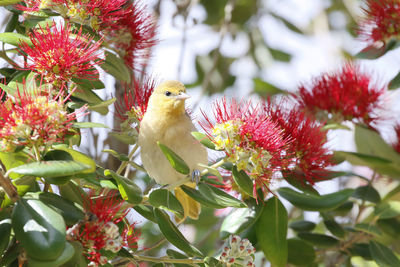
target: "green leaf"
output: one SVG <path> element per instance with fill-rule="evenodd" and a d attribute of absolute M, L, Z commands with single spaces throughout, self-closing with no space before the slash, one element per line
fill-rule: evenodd
<path fill-rule="evenodd" d="M 141 189 L 134 182 L 129 179 L 117 174 L 113 171 L 109 170 L 105 170 L 104 173 L 105 176 L 111 177 L 115 179 L 118 185 L 119 190 L 121 195 L 123 199 L 133 204 L 140 204 L 143 198 Z"/>
<path fill-rule="evenodd" d="M 105 57 L 106 55 L 105 61 L 99 66 L 108 73 L 112 75 L 117 79 L 124 82 L 129 83 L 131 80 L 131 72 L 125 64 L 123 60 L 116 55 L 112 53 L 108 52 L 105 52 Z"/>
<path fill-rule="evenodd" d="M 349 250 L 350 254 L 356 256 L 360 256 L 364 259 L 368 261 L 372 261 L 373 259 L 370 252 L 369 247 L 369 245 L 365 243 L 357 243 L 350 247 Z"/>
<path fill-rule="evenodd" d="M 2 83 L 0 83 L 0 88 L 8 94 L 6 95 L 10 95 L 12 96 L 16 93 L 17 89 L 18 88 L 11 87 Z"/>
<path fill-rule="evenodd" d="M 258 242 L 267 259 L 270 261 L 272 266 L 286 266 L 288 255 L 288 247 L 286 238 L 287 232 L 288 216 L 285 208 L 278 198 L 273 197 L 264 203 L 264 207 L 262 213 L 256 223 L 256 233 Z"/>
<path fill-rule="evenodd" d="M 200 193 L 207 198 L 212 201 L 222 206 L 228 207 L 232 207 L 241 208 L 248 207 L 243 202 L 238 199 L 215 187 L 207 184 L 205 183 L 199 183 L 198 186 Z"/>
<path fill-rule="evenodd" d="M 323 222 L 327 229 L 334 235 L 340 238 L 343 238 L 345 235 L 346 234 L 345 231 L 342 226 L 335 221 L 334 218 L 329 218 L 331 219 L 325 219 Z"/>
<path fill-rule="evenodd" d="M 165 237 L 170 243 L 186 253 L 190 255 L 198 256 L 203 257 L 202 253 L 196 248 L 190 244 L 187 240 L 172 222 L 166 213 L 159 209 L 155 208 L 154 213 L 155 218 L 161 231 Z"/>
<path fill-rule="evenodd" d="M 116 98 L 111 98 L 111 99 L 104 101 L 101 102 L 97 104 L 89 104 L 88 108 L 91 110 L 95 111 L 99 113 L 104 116 L 105 115 L 107 115 L 109 110 L 108 111 L 108 106 L 109 106 L 115 102 L 116 100 Z"/>
<path fill-rule="evenodd" d="M 192 136 L 202 144 L 206 147 L 213 150 L 216 150 L 215 145 L 209 138 L 207 135 L 199 132 L 191 132 Z"/>
<path fill-rule="evenodd" d="M 190 173 L 190 169 L 181 157 L 180 157 L 174 152 L 171 149 L 159 142 L 157 142 L 158 145 L 161 150 L 164 154 L 167 159 L 171 165 L 177 172 L 187 175 Z"/>
<path fill-rule="evenodd" d="M 314 246 L 323 248 L 327 248 L 339 245 L 339 240 L 333 237 L 321 234 L 311 233 L 301 232 L 303 233 L 298 233 L 298 237 L 308 242 Z"/>
<path fill-rule="evenodd" d="M 305 193 L 311 194 L 314 195 L 319 195 L 318 191 L 312 186 L 314 185 L 309 184 L 305 178 L 304 174 L 299 172 L 294 173 L 284 172 L 284 175 L 285 179 L 289 184 Z M 301 178 L 298 177 L 303 177 L 303 179 Z"/>
<path fill-rule="evenodd" d="M 363 200 L 368 201 L 375 203 L 379 203 L 381 199 L 379 194 L 372 186 L 368 185 L 364 186 L 357 187 L 353 195 L 353 197 L 358 198 Z"/>
<path fill-rule="evenodd" d="M 337 216 L 345 216 L 352 210 L 354 203 L 350 201 L 346 201 L 338 207 L 331 211 L 329 212 Z"/>
<path fill-rule="evenodd" d="M 236 166 L 233 166 L 232 170 L 233 178 L 233 179 L 240 189 L 244 191 L 247 195 L 252 196 L 253 196 L 253 182 L 249 176 L 248 176 L 244 170 L 242 170 L 238 171 Z"/>
<path fill-rule="evenodd" d="M 365 223 L 359 223 L 354 226 L 354 229 L 360 231 L 367 233 L 371 235 L 377 236 L 381 235 L 381 233 L 379 229 L 374 225 Z"/>
<path fill-rule="evenodd" d="M 375 207 L 374 214 L 378 216 L 379 216 L 380 219 L 386 219 L 396 217 L 399 215 L 400 215 L 400 201 L 389 201 L 385 203 L 383 203 Z"/>
<path fill-rule="evenodd" d="M 52 193 L 46 192 L 42 192 L 38 194 L 38 199 L 54 210 L 64 218 L 65 223 L 69 226 L 71 226 L 79 221 L 84 219 L 84 215 L 83 211 L 78 208 L 70 201 L 58 195 Z"/>
<path fill-rule="evenodd" d="M 32 258 L 39 260 L 56 260 L 61 255 L 64 250 L 66 242 L 65 237 L 66 226 L 62 217 L 62 216 L 39 200 L 35 199 L 27 199 L 21 198 L 14 207 L 12 215 L 12 225 L 17 239 L 21 244 L 28 255 Z"/>
<path fill-rule="evenodd" d="M 123 143 L 128 144 L 136 144 L 137 142 L 137 132 L 135 131 L 133 131 L 128 133 L 124 132 L 110 132 L 109 135 Z"/>
<path fill-rule="evenodd" d="M 313 211 L 326 211 L 334 209 L 342 204 L 347 201 L 348 198 L 353 194 L 354 190 L 352 189 L 347 189 L 330 194 L 318 196 L 301 193 L 293 190 L 289 188 L 281 188 L 277 191 L 281 196 L 287 200 L 293 205 L 304 210 Z"/>
<path fill-rule="evenodd" d="M 376 47 L 375 45 L 370 45 L 365 48 L 354 56 L 357 58 L 362 59 L 376 59 L 382 56 L 388 52 L 389 51 L 397 47 L 398 47 L 399 44 L 396 39 L 392 39 L 384 45 L 380 47 Z"/>
<path fill-rule="evenodd" d="M 132 208 L 142 216 L 147 219 L 151 221 L 156 222 L 156 220 L 154 216 L 153 207 L 149 205 L 142 205 L 140 204 L 135 206 Z"/>
<path fill-rule="evenodd" d="M 58 186 L 59 190 L 61 196 L 66 199 L 76 203 L 80 205 L 81 206 L 83 206 L 83 203 L 82 196 L 86 195 L 82 188 L 77 185 L 72 181 L 71 181 L 67 183 L 68 184 Z"/>
<path fill-rule="evenodd" d="M 89 122 L 75 122 L 74 124 L 73 122 L 73 127 L 78 128 L 105 128 L 109 129 L 110 128 L 106 125 L 101 123 Z"/>
<path fill-rule="evenodd" d="M 398 219 L 396 218 L 391 218 L 387 219 L 379 219 L 377 222 L 378 227 L 387 235 L 396 240 L 400 237 L 400 223 Z"/>
<path fill-rule="evenodd" d="M 72 242 L 68 242 L 73 246 L 74 250 L 74 254 L 72 258 L 65 264 L 62 266 L 67 267 L 87 267 L 87 264 L 86 259 L 82 253 L 83 249 L 83 247 L 81 243 L 76 241 Z"/>
<path fill-rule="evenodd" d="M 386 266 L 391 267 L 396 266 L 400 266 L 400 261 L 395 254 L 393 254 L 392 250 L 380 243 L 372 240 L 369 244 L 369 249 L 372 257 L 375 261 L 375 262 L 381 266 Z"/>
<path fill-rule="evenodd" d="M 388 88 L 389 90 L 393 90 L 399 88 L 400 86 L 400 71 L 389 83 Z"/>
<path fill-rule="evenodd" d="M 296 265 L 306 265 L 310 264 L 315 261 L 316 256 L 315 252 L 312 246 L 310 245 L 306 242 L 302 240 L 292 238 L 287 240 L 288 246 L 288 263 L 290 263 Z"/>
<path fill-rule="evenodd" d="M 97 89 L 101 89 L 105 88 L 105 87 L 104 83 L 100 80 L 90 80 L 86 79 L 72 78 L 72 81 L 78 85 L 78 86 L 83 88 L 92 90 Z"/>
<path fill-rule="evenodd" d="M 220 209 L 226 208 L 227 206 L 216 203 L 207 197 L 206 197 L 197 190 L 194 189 L 185 185 L 181 185 L 183 186 L 180 186 L 183 191 L 192 198 L 203 205 L 207 206 L 211 208 Z"/>
<path fill-rule="evenodd" d="M 129 161 L 129 157 L 127 155 L 119 153 L 117 151 L 110 149 L 105 149 L 101 151 L 109 154 L 113 156 L 121 161 Z"/>
<path fill-rule="evenodd" d="M 254 92 L 261 96 L 265 98 L 266 97 L 278 94 L 286 94 L 287 92 L 269 83 L 258 78 L 254 78 L 253 80 L 254 86 Z"/>
<path fill-rule="evenodd" d="M 298 220 L 300 221 L 295 221 L 290 223 L 289 226 L 291 228 L 295 231 L 298 232 L 309 232 L 313 230 L 316 226 L 316 224 L 312 222 L 303 220 Z"/>
<path fill-rule="evenodd" d="M 278 49 L 268 48 L 269 51 L 274 59 L 275 60 L 285 62 L 289 62 L 291 61 L 292 55 L 283 51 Z"/>
<path fill-rule="evenodd" d="M 71 155 L 73 160 L 80 163 L 90 166 L 90 169 L 86 170 L 81 173 L 86 174 L 94 173 L 96 170 L 96 164 L 94 160 L 83 153 L 80 152 L 73 149 L 69 148 L 65 145 L 53 145 L 54 148 L 58 150 L 62 150 L 67 152 Z"/>
<path fill-rule="evenodd" d="M 86 170 L 90 169 L 90 166 L 79 162 L 74 161 L 59 160 L 49 161 L 34 162 L 22 165 L 14 168 L 9 171 L 18 174 L 34 176 L 39 177 L 60 177 L 78 174 Z"/>
<path fill-rule="evenodd" d="M 74 256 L 75 250 L 73 246 L 68 242 L 67 241 L 64 249 L 60 256 L 56 259 L 52 261 L 43 261 L 35 260 L 34 258 L 30 258 L 28 261 L 28 266 L 31 267 L 57 267 L 62 265 L 67 262 Z"/>
<path fill-rule="evenodd" d="M 220 230 L 220 234 L 221 238 L 225 239 L 232 234 L 239 234 L 253 225 L 257 220 L 261 214 L 263 209 L 263 205 L 254 205 L 248 208 L 241 208 L 232 210 L 226 217 L 223 221 Z"/>
<path fill-rule="evenodd" d="M 187 259 L 187 256 L 176 251 L 171 249 L 167 249 L 166 252 L 167 255 L 174 259 Z M 188 265 L 186 264 L 181 264 L 173 263 L 174 267 L 188 267 Z"/>
<path fill-rule="evenodd" d="M 0 256 L 4 254 L 3 253 L 7 247 L 9 243 L 10 239 L 11 231 L 11 219 L 7 218 L 7 219 L 0 220 Z"/>
<path fill-rule="evenodd" d="M 2 32 L 4 33 L 0 33 L 0 42 L 1 42 L 17 46 L 22 42 L 25 42 L 29 44 L 27 45 L 32 45 L 32 43 L 29 37 L 26 36 L 18 33 L 10 32 Z M 0 4 L 1 6 L 1 2 Z"/>
<path fill-rule="evenodd" d="M 184 214 L 184 211 L 182 205 L 170 191 L 165 189 L 159 189 L 152 191 L 149 196 L 149 203 L 154 207 L 168 210 L 174 212 L 178 217 L 183 218 Z"/>
<path fill-rule="evenodd" d="M 0 160 L 4 166 L 7 171 L 15 167 L 17 167 L 25 164 L 28 160 L 28 156 L 24 153 L 20 151 L 21 152 L 12 153 L 0 152 Z M 22 175 L 12 173 L 8 176 L 12 179 L 20 178 Z"/>

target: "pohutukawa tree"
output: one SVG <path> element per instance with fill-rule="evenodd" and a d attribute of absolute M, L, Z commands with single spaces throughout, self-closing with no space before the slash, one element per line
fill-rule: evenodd
<path fill-rule="evenodd" d="M 265 50 L 276 61 L 290 62 L 291 54 L 268 46 L 258 27 L 264 16 L 279 21 L 298 34 L 303 34 L 303 30 L 263 5 L 263 1 L 175 1 L 174 23 L 183 17 L 182 43 L 175 43 L 183 49 L 189 45 L 187 32 L 198 23 L 209 25 L 208 30 L 218 32 L 221 40 L 209 55 L 196 55 L 196 81 L 186 86 L 176 81 L 158 83 L 150 69 L 152 49 L 163 42 L 157 36 L 157 18 L 163 15 L 162 0 L 156 1 L 153 10 L 137 0 L 62 0 L 40 1 L 0 0 L 3 14 L 7 13 L 7 24 L 0 36 L 2 62 L 0 88 L 0 266 L 268 266 L 351 266 L 400 266 L 399 232 L 400 124 L 387 102 L 389 91 L 400 87 L 400 73 L 387 83 L 363 66 L 361 60 L 373 60 L 398 47 L 400 36 L 400 0 L 363 0 L 359 10 L 365 14 L 359 18 L 358 27 L 349 27 L 366 48 L 355 55 L 349 55 L 346 62 L 308 80 L 298 81 L 298 90 L 290 92 L 278 88 L 259 78 L 255 78 L 251 99 L 237 99 L 228 95 L 219 97 L 197 112 L 184 105 L 190 94 L 189 88 L 201 85 L 200 97 L 204 97 L 233 86 L 236 78 L 229 69 L 233 62 L 240 63 L 239 58 L 228 58 L 220 49 L 226 36 L 244 36 L 249 39 L 247 60 L 253 60 L 260 74 L 265 70 Z M 102 154 L 119 159 L 121 165 L 115 169 L 105 167 L 107 163 L 86 152 L 97 137 L 85 128 L 100 128 L 108 146 L 113 137 L 131 148 L 128 156 L 111 147 L 102 146 Z M 342 141 L 339 136 L 344 131 L 351 131 L 356 150 L 338 151 L 336 145 Z M 92 121 L 91 113 L 107 114 L 109 109 L 119 122 L 117 127 Z M 119 89 L 105 86 L 104 80 L 112 78 L 122 83 L 123 99 L 110 98 Z M 324 12 L 341 12 L 349 21 L 355 17 L 344 6 L 339 5 Z M 201 7 L 205 16 L 204 21 L 191 20 L 192 7 Z M 393 130 L 393 140 L 381 138 L 381 131 L 386 131 Z M 167 63 L 182 69 L 183 51 L 181 59 Z M 100 97 L 96 90 L 104 90 L 107 100 Z M 311 220 L 307 212 L 315 212 Z M 325 188 L 337 182 L 335 188 Z"/>

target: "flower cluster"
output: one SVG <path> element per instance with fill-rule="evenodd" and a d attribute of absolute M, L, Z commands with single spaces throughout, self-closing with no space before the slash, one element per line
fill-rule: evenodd
<path fill-rule="evenodd" d="M 82 29 L 74 32 L 68 24 L 59 28 L 55 27 L 46 26 L 46 28 L 40 28 L 32 31 L 30 35 L 31 45 L 23 41 L 19 48 L 28 56 L 28 68 L 33 71 L 42 75 L 47 81 L 60 86 L 74 78 L 87 79 L 97 79 L 98 73 L 94 65 L 100 63 L 99 54 L 99 48 L 102 41 L 94 42 L 92 37 L 82 33 Z M 72 39 L 71 35 L 75 35 Z"/>
<path fill-rule="evenodd" d="M 291 140 L 288 149 L 288 155 L 292 158 L 290 166 L 284 172 L 284 177 L 290 176 L 303 182 L 304 179 L 311 184 L 325 178 L 326 172 L 326 168 L 332 165 L 332 154 L 326 146 L 327 140 L 327 131 L 323 130 L 321 123 L 310 117 L 296 107 L 293 108 L 293 104 L 288 101 L 282 101 L 278 103 L 268 100 L 264 107 L 268 117 L 282 128 L 284 138 Z"/>
<path fill-rule="evenodd" d="M 221 255 L 220 260 L 228 266 L 231 266 L 235 264 L 242 266 L 255 267 L 254 260 L 254 254 L 256 250 L 252 245 L 249 240 L 245 239 L 241 240 L 240 236 L 235 235 L 231 235 L 227 241 L 224 247 Z"/>
<path fill-rule="evenodd" d="M 102 254 L 102 249 L 116 253 L 123 247 L 137 248 L 138 234 L 134 229 L 134 225 L 128 225 L 121 233 L 118 226 L 126 216 L 129 210 L 123 208 L 124 202 L 117 199 L 112 193 L 107 196 L 91 198 L 93 194 L 89 194 L 89 196 L 86 200 L 84 209 L 87 215 L 85 220 L 79 222 L 67 230 L 68 239 L 77 241 L 81 243 L 83 248 L 83 253 L 89 261 L 89 266 L 97 266 L 106 264 L 108 261 L 108 257 Z"/>
<path fill-rule="evenodd" d="M 281 129 L 272 121 L 267 117 L 263 110 L 257 107 L 253 108 L 250 102 L 246 103 L 231 100 L 229 104 L 224 98 L 223 100 L 214 103 L 214 110 L 215 124 L 203 113 L 206 119 L 202 124 L 203 128 L 214 143 L 217 149 L 223 150 L 227 156 L 227 160 L 235 164 L 238 170 L 243 170 L 255 181 L 253 189 L 253 195 L 256 196 L 257 187 L 261 187 L 267 189 L 271 178 L 275 172 L 285 167 L 290 163 L 285 158 L 285 152 L 288 145 L 289 141 L 283 137 Z"/>
<path fill-rule="evenodd" d="M 59 95 L 52 97 L 49 91 L 40 87 L 33 89 L 28 89 L 24 82 L 23 88 L 18 88 L 17 92 L 15 96 L 7 96 L 4 102 L 0 104 L 0 151 L 14 151 L 17 147 L 26 146 L 31 148 L 48 147 L 57 142 L 63 142 L 65 138 L 73 126 L 72 122 L 76 119 L 77 115 L 83 112 L 87 108 L 84 107 L 71 113 L 68 113 L 64 104 L 66 99 L 62 100 Z M 5 92 L 1 92 L 2 99 Z"/>
<path fill-rule="evenodd" d="M 367 6 L 364 10 L 366 17 L 360 24 L 359 34 L 368 41 L 372 43 L 376 42 L 380 42 L 387 43 L 389 40 L 394 38 L 397 39 L 400 37 L 400 3 L 398 0 L 366 0 L 366 6 Z"/>
<path fill-rule="evenodd" d="M 358 66 L 348 63 L 343 66 L 341 70 L 335 73 L 325 73 L 314 79 L 313 83 L 308 86 L 304 85 L 300 86 L 298 94 L 296 97 L 301 109 L 305 110 L 307 113 L 312 114 L 318 119 L 322 121 L 327 121 L 336 123 L 340 123 L 344 121 L 357 121 L 368 125 L 369 126 L 378 119 L 376 112 L 382 108 L 381 97 L 384 92 L 384 87 L 378 87 L 374 85 L 369 74 L 362 72 Z"/>

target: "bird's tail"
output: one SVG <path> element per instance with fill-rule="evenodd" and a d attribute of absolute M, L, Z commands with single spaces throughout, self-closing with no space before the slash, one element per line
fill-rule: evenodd
<path fill-rule="evenodd" d="M 177 219 L 180 221 L 185 220 L 187 216 L 188 217 L 192 219 L 198 219 L 201 209 L 200 203 L 199 203 L 190 197 L 179 187 L 175 188 L 175 195 L 176 197 L 183 207 L 184 211 L 184 217 L 181 219 Z M 186 183 L 185 185 L 195 188 L 196 184 L 194 183 Z"/>

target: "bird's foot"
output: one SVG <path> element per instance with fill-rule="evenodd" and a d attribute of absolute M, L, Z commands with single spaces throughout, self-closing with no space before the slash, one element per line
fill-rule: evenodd
<path fill-rule="evenodd" d="M 191 174 L 191 181 L 196 183 L 197 184 L 199 183 L 201 176 L 201 172 L 199 170 L 195 169 Z"/>

